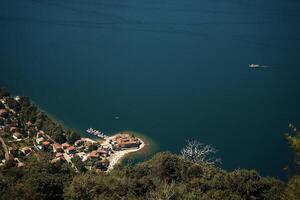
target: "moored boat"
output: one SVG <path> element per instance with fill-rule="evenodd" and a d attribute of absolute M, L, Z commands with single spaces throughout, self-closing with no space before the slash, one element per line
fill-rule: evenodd
<path fill-rule="evenodd" d="M 107 136 L 102 132 L 98 130 L 92 129 L 94 128 L 90 128 L 86 130 L 86 132 L 94 136 L 101 137 L 99 138 L 106 139 L 107 137 L 109 136 Z"/>

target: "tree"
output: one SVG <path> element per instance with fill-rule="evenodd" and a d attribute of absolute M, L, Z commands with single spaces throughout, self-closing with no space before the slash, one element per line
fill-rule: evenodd
<path fill-rule="evenodd" d="M 293 200 L 300 199 L 300 176 L 295 176 L 290 179 L 282 195 L 282 200 Z"/>
<path fill-rule="evenodd" d="M 46 118 L 44 113 L 40 111 L 38 112 L 37 112 L 36 116 L 36 120 L 35 124 L 37 127 L 37 128 L 42 130 L 43 129 L 45 125 L 44 126 Z"/>
<path fill-rule="evenodd" d="M 61 144 L 65 142 L 66 142 L 66 138 L 64 134 L 64 132 L 61 126 L 59 125 L 54 124 L 54 127 L 47 127 L 46 131 L 47 131 L 52 138 L 52 139 Z"/>
<path fill-rule="evenodd" d="M 81 137 L 78 133 L 71 130 L 68 130 L 66 133 L 66 137 L 67 141 L 71 144 L 72 144 L 76 143 L 74 142 L 80 139 Z"/>
<path fill-rule="evenodd" d="M 11 109 L 13 109 L 17 111 L 21 110 L 19 109 L 21 108 L 19 103 L 14 99 L 10 97 L 6 99 L 7 106 Z"/>
<path fill-rule="evenodd" d="M 298 172 L 300 171 L 299 169 L 300 167 L 300 132 L 294 125 L 290 124 L 289 123 L 289 127 L 292 132 L 292 134 L 286 134 L 286 136 L 291 148 L 294 150 L 296 158 L 295 156 L 295 159 L 296 167 L 297 167 L 299 171 Z"/>
<path fill-rule="evenodd" d="M 75 166 L 78 170 L 80 172 L 86 172 L 87 170 L 85 167 L 85 165 L 82 161 L 78 155 L 75 155 L 72 159 L 72 161 Z"/>
<path fill-rule="evenodd" d="M 31 103 L 28 97 L 21 96 L 19 101 L 22 107 L 30 107 L 31 105 Z"/>
<path fill-rule="evenodd" d="M 179 182 L 183 180 L 185 169 L 186 169 L 188 165 L 187 166 L 186 162 L 182 162 L 182 160 L 179 156 L 170 154 L 171 153 L 158 153 L 152 160 L 153 166 L 151 172 L 152 170 L 153 175 L 158 177 L 162 180 L 167 182 L 170 183 L 173 181 Z M 191 162 L 187 163 L 190 164 L 190 163 Z"/>
<path fill-rule="evenodd" d="M 204 162 L 207 164 L 211 165 L 215 165 L 222 162 L 220 158 L 215 158 L 214 154 L 215 155 L 217 151 L 215 148 L 210 145 L 205 145 L 201 143 L 196 140 L 188 140 L 186 146 L 181 150 L 181 154 L 183 158 L 183 159 L 188 160 L 194 163 L 199 163 Z"/>
<path fill-rule="evenodd" d="M 96 143 L 92 143 L 94 144 L 91 144 L 88 148 L 89 151 L 93 151 L 98 149 L 99 145 Z"/>
<path fill-rule="evenodd" d="M 37 113 L 37 107 L 33 106 L 29 106 L 27 107 L 22 105 L 24 104 L 21 104 L 20 119 L 25 123 L 29 121 L 33 123 L 37 122 L 36 121 Z"/>
<path fill-rule="evenodd" d="M 175 182 L 168 183 L 165 181 L 164 180 L 160 187 L 157 188 L 157 190 L 150 192 L 149 195 L 148 199 L 151 200 L 169 200 L 173 199 L 173 198 L 175 194 Z"/>
<path fill-rule="evenodd" d="M 300 175 L 299 177 L 300 169 L 300 132 L 294 125 L 290 124 L 289 123 L 289 127 L 292 132 L 292 134 L 286 134 L 286 136 L 291 148 L 294 150 L 295 154 L 295 170 L 293 171 L 295 175 L 289 181 L 282 195 L 282 199 L 285 200 L 289 200 L 300 199 Z"/>

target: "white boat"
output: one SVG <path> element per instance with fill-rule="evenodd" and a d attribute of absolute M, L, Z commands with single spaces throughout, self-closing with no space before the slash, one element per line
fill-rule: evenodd
<path fill-rule="evenodd" d="M 249 67 L 252 68 L 260 68 L 261 66 L 257 64 L 250 64 Z"/>
<path fill-rule="evenodd" d="M 85 131 L 90 134 L 104 139 L 108 138 L 108 136 L 106 136 L 103 132 L 96 130 L 92 128 L 90 128 Z"/>

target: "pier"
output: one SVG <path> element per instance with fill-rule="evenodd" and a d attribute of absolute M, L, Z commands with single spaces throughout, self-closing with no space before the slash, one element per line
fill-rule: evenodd
<path fill-rule="evenodd" d="M 106 139 L 109 137 L 102 132 L 92 128 L 90 128 L 86 130 L 87 133 L 100 138 L 102 139 Z"/>

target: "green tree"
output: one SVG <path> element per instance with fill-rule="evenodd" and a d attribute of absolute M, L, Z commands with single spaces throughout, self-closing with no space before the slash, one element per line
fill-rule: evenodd
<path fill-rule="evenodd" d="M 299 177 L 300 171 L 300 132 L 294 125 L 290 124 L 289 127 L 292 133 L 290 134 L 286 134 L 286 136 L 291 148 L 292 148 L 295 153 L 295 169 L 293 172 L 295 175 L 289 181 L 282 195 L 282 199 L 285 200 L 293 200 L 300 199 L 300 175 Z"/>
<path fill-rule="evenodd" d="M 8 97 L 6 100 L 7 106 L 11 109 L 15 109 L 13 110 L 19 111 L 21 107 L 19 103 L 13 98 L 12 97 Z"/>
<path fill-rule="evenodd" d="M 300 199 L 300 176 L 293 176 L 289 181 L 282 195 L 282 199 L 285 200 L 296 200 Z"/>
<path fill-rule="evenodd" d="M 76 167 L 79 171 L 80 172 L 86 172 L 87 170 L 85 167 L 85 165 L 82 161 L 79 156 L 75 155 L 72 159 L 72 161 Z"/>
<path fill-rule="evenodd" d="M 296 173 L 299 173 L 300 161 L 300 132 L 294 125 L 290 124 L 289 127 L 292 133 L 290 134 L 286 134 L 287 139 L 290 145 L 290 146 L 295 153 L 295 163 L 298 170 Z"/>
<path fill-rule="evenodd" d="M 46 133 L 50 135 L 54 141 L 55 140 L 57 142 L 62 144 L 63 143 L 67 141 L 66 139 L 66 135 L 65 137 L 63 129 L 60 125 L 52 123 L 46 123 L 45 125 L 45 129 L 44 129 Z"/>
<path fill-rule="evenodd" d="M 73 143 L 81 138 L 81 137 L 78 133 L 71 130 L 68 130 L 66 133 L 66 137 L 67 141 L 71 144 L 75 144 Z"/>

